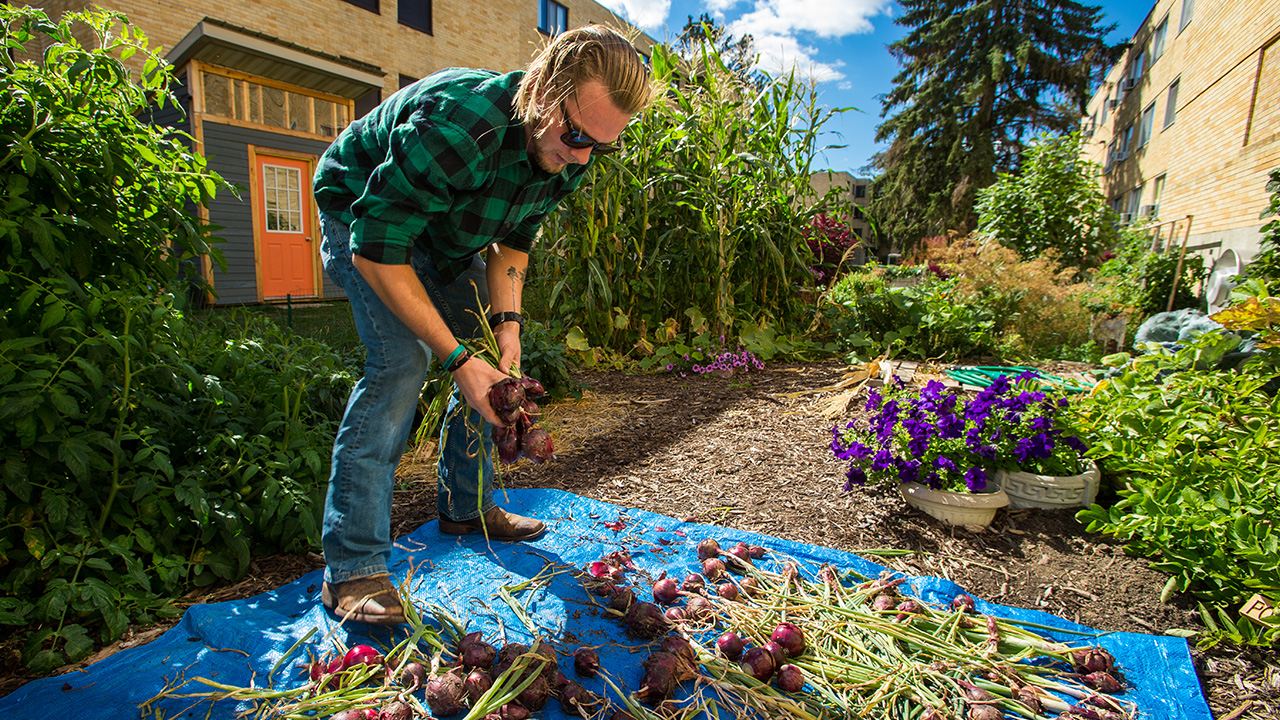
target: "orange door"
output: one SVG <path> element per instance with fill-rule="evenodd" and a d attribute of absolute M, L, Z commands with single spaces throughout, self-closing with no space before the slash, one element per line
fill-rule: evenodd
<path fill-rule="evenodd" d="M 258 215 L 254 221 L 260 238 L 258 259 L 260 270 L 261 293 L 264 299 L 315 295 L 315 245 L 311 226 L 309 165 L 308 161 L 258 154 L 255 160 Z"/>

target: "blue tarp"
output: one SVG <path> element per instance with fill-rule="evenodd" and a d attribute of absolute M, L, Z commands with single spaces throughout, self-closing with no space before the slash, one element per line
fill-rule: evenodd
<path fill-rule="evenodd" d="M 795 558 L 810 577 L 824 562 L 874 578 L 885 568 L 853 554 L 715 526 L 687 523 L 645 511 L 622 508 L 560 491 L 512 490 L 501 497 L 508 509 L 547 520 L 548 533 L 532 544 L 486 544 L 482 538 L 440 536 L 433 521 L 395 542 L 391 570 L 398 583 L 410 576 L 416 605 L 440 604 L 496 645 L 510 641 L 531 644 L 532 634 L 497 596 L 498 589 L 535 577 L 549 562 L 581 567 L 613 550 L 628 549 L 636 565 L 655 579 L 664 571 L 677 579 L 696 569 L 695 545 L 704 538 L 714 538 L 726 547 L 742 540 Z M 388 629 L 348 624 L 339 628 L 320 603 L 320 570 L 273 591 L 243 600 L 191 606 L 177 626 L 149 644 L 119 652 L 79 672 L 35 681 L 0 699 L 0 715 L 17 718 L 72 717 L 82 720 L 138 718 L 138 706 L 182 679 L 200 676 L 243 687 L 255 678 L 258 686 L 283 654 L 314 630 L 313 634 L 273 678 L 277 687 L 294 687 L 302 681 L 298 661 L 333 650 L 332 638 L 386 648 L 405 636 L 404 628 Z M 1112 653 L 1133 687 L 1123 697 L 1136 703 L 1142 718 L 1169 720 L 1211 720 L 1185 639 L 1124 633 L 1101 633 L 1049 614 L 978 601 L 978 612 L 1064 630 L 1035 630 L 1063 642 L 1100 645 Z M 620 622 L 601 617 L 577 580 L 562 572 L 540 589 L 520 594 L 541 634 L 553 638 L 562 650 L 561 669 L 573 677 L 571 652 L 579 646 L 598 646 L 602 665 L 615 673 L 627 690 L 639 687 L 641 644 L 623 634 Z M 170 699 L 156 705 L 164 718 L 232 718 L 250 706 L 230 701 L 215 703 Z M 945 579 L 913 577 L 908 593 L 944 605 L 964 590 Z M 553 702 L 538 715 L 551 720 L 567 718 Z M 606 687 L 600 678 L 582 683 L 601 694 Z M 178 692 L 201 692 L 209 689 L 193 682 Z"/>

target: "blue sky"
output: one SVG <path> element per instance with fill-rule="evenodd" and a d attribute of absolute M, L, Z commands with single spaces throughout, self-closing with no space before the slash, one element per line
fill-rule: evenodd
<path fill-rule="evenodd" d="M 825 137 L 825 144 L 848 146 L 826 151 L 817 164 L 858 173 L 883 146 L 874 142 L 875 128 L 881 122 L 878 96 L 890 90 L 898 68 L 886 47 L 906 33 L 892 21 L 902 10 L 893 0 L 598 0 L 660 40 L 671 40 L 681 31 L 688 17 L 706 12 L 720 19 L 735 35 L 752 34 L 762 67 L 773 72 L 793 68 L 816 81 L 821 103 L 829 107 L 854 107 L 861 111 L 849 111 L 832 120 L 825 128 L 838 134 Z M 1116 43 L 1130 38 L 1155 3 L 1135 0 L 1083 0 L 1103 7 L 1107 24 L 1118 24 L 1109 40 Z"/>

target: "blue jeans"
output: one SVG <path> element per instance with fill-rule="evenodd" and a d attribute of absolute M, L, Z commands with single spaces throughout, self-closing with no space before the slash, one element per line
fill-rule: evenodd
<path fill-rule="evenodd" d="M 347 292 L 358 335 L 368 350 L 364 375 L 353 389 L 335 439 L 331 472 L 324 512 L 322 541 L 328 582 L 338 582 L 386 571 L 391 547 L 390 524 L 396 469 L 408 441 L 433 352 L 387 308 L 352 264 L 349 227 L 321 212 L 321 256 L 328 275 Z M 456 386 L 448 404 L 448 421 L 442 430 L 438 468 L 438 510 L 456 522 L 474 518 L 494 506 L 491 427 L 468 405 Z M 489 304 L 484 262 L 478 254 L 465 274 L 446 285 L 426 254 L 415 250 L 410 262 L 433 303 L 459 341 L 479 336 L 477 287 L 481 304 Z M 477 440 L 484 442 L 485 452 L 481 453 Z M 478 438 L 474 428 L 483 428 Z"/>

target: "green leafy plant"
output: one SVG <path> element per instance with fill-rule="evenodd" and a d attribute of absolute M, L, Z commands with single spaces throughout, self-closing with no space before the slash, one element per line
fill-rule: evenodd
<path fill-rule="evenodd" d="M 244 574 L 252 553 L 313 547 L 318 540 L 317 506 L 325 483 L 332 432 L 353 380 L 339 357 L 266 321 L 218 317 L 194 323 L 182 312 L 191 282 L 202 295 L 199 276 L 183 278 L 182 265 L 202 253 L 218 258 L 197 218 L 184 209 L 228 188 L 179 137 L 144 122 L 148 109 L 173 102 L 168 71 L 120 14 L 70 12 L 54 23 L 39 8 L 0 6 L 4 103 L 0 107 L 0 283 L 0 564 L 7 568 L 0 586 L 0 623 L 25 636 L 24 659 L 38 673 L 87 655 L 95 643 L 116 639 L 131 621 L 145 622 L 174 611 L 171 599 L 190 589 Z M 40 38 L 49 42 L 38 62 L 12 60 Z M 142 77 L 130 78 L 121 60 L 141 53 Z M 80 46 L 72 29 L 91 33 L 96 50 Z"/>
<path fill-rule="evenodd" d="M 651 61 L 653 77 L 663 96 L 634 121 L 623 134 L 627 152 L 597 160 L 589 176 L 543 228 L 547 239 L 536 248 L 538 268 L 551 289 L 539 297 L 560 316 L 573 316 L 583 342 L 595 350 L 644 358 L 655 345 L 652 333 L 675 324 L 677 334 L 695 336 L 702 332 L 682 323 L 685 308 L 698 308 L 714 334 L 735 339 L 746 326 L 771 327 L 778 337 L 805 332 L 812 311 L 795 290 L 814 287 L 804 230 L 824 199 L 814 197 L 808 178 L 823 124 L 836 112 L 820 107 L 814 89 L 791 76 L 770 79 L 759 88 L 733 72 L 716 46 L 703 37 L 687 59 L 656 46 Z"/>
<path fill-rule="evenodd" d="M 1242 280 L 1255 279 L 1264 283 L 1268 292 L 1272 294 L 1280 291 L 1280 169 L 1272 169 L 1265 190 L 1270 194 L 1268 206 L 1261 214 L 1262 219 L 1271 218 L 1261 229 L 1262 238 L 1259 249 L 1242 273 Z"/>
<path fill-rule="evenodd" d="M 1262 354 L 1245 362 L 1238 371 L 1216 370 L 1217 360 L 1240 345 L 1240 338 L 1229 332 L 1205 333 L 1175 353 L 1154 346 L 1073 406 L 1073 422 L 1120 499 L 1110 507 L 1095 505 L 1077 514 L 1090 531 L 1107 533 L 1126 541 L 1131 552 L 1155 559 L 1152 566 L 1171 575 L 1163 593 L 1187 592 L 1212 605 L 1236 608 L 1254 593 L 1280 600 L 1280 530 L 1273 522 L 1280 514 L 1280 504 L 1275 489 L 1280 480 L 1280 465 L 1274 461 L 1280 448 L 1280 404 L 1276 396 L 1274 359 Z M 1264 643 L 1280 639 L 1280 627 L 1248 636 Z M 1248 632 L 1247 620 L 1229 622 L 1234 635 Z"/>
<path fill-rule="evenodd" d="M 845 351 L 877 346 L 891 353 L 923 359 L 944 357 L 955 359 L 990 353 L 996 347 L 995 320 L 990 309 L 977 302 L 970 302 L 957 288 L 957 280 L 925 275 L 920 283 L 897 287 L 866 279 L 864 271 L 843 276 L 828 294 L 828 298 L 840 307 L 841 313 L 831 320 L 833 331 Z"/>
<path fill-rule="evenodd" d="M 1057 136 L 1042 135 L 1027 147 L 1017 173 L 1001 173 L 993 184 L 977 192 L 978 233 L 1013 249 L 1025 260 L 1050 254 L 1063 266 L 1079 269 L 1096 264 L 1104 250 L 1114 244 L 1118 235 L 1111 212 L 1096 180 L 1100 167 L 1082 159 L 1080 133 Z"/>

